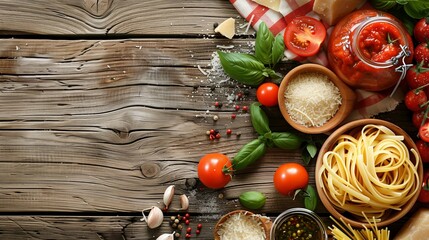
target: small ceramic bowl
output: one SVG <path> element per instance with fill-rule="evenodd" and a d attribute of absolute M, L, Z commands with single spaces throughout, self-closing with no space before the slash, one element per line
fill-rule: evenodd
<path fill-rule="evenodd" d="M 265 234 L 267 240 L 271 239 L 270 238 L 270 230 L 272 226 L 272 222 L 269 218 L 256 215 L 254 213 L 244 210 L 236 210 L 226 214 L 221 217 L 215 226 L 214 231 L 214 238 L 215 240 L 219 240 L 221 239 L 218 233 L 224 222 L 234 215 L 239 214 L 245 215 L 251 217 L 256 220 L 261 227 Z"/>
<path fill-rule="evenodd" d="M 337 209 L 326 195 L 321 186 L 321 183 L 319 178 L 320 172 L 323 163 L 323 157 L 325 153 L 333 149 L 339 136 L 346 134 L 355 134 L 363 127 L 369 124 L 385 126 L 395 133 L 395 134 L 405 136 L 403 141 L 408 149 L 414 149 L 417 151 L 416 145 L 412 139 L 403 129 L 392 123 L 379 119 L 362 119 L 350 122 L 340 127 L 329 136 L 320 149 L 315 168 L 315 172 L 316 188 L 320 199 L 326 209 L 330 212 L 332 216 L 338 219 L 342 218 L 347 223 L 356 228 L 361 228 L 364 226 L 371 229 L 371 225 L 367 221 L 348 212 L 344 209 Z M 383 227 L 395 222 L 408 213 L 413 207 L 418 197 L 419 193 L 418 191 L 415 195 L 410 198 L 406 204 L 401 207 L 401 210 L 391 210 L 381 217 L 380 222 L 377 222 L 377 227 Z M 420 183 L 422 182 L 423 176 L 423 165 L 420 159 L 417 170 Z M 415 164 L 417 160 L 411 152 L 410 155 L 410 160 Z M 417 183 L 420 187 L 421 184 Z"/>
<path fill-rule="evenodd" d="M 295 129 L 301 132 L 309 134 L 317 134 L 329 132 L 346 119 L 353 109 L 356 98 L 356 95 L 353 90 L 338 78 L 336 74 L 324 66 L 316 64 L 304 64 L 296 67 L 287 73 L 280 85 L 278 95 L 278 104 L 281 112 L 286 121 Z M 300 124 L 294 121 L 291 117 L 285 103 L 285 92 L 288 84 L 296 78 L 299 74 L 306 73 L 312 73 L 310 72 L 320 73 L 327 76 L 330 81 L 339 89 L 342 99 L 341 104 L 334 116 L 321 126 L 317 126 L 311 127 Z M 313 93 L 309 92 L 307 93 L 310 95 Z"/>
<path fill-rule="evenodd" d="M 303 208 L 292 208 L 285 211 L 278 216 L 275 220 L 271 229 L 271 240 L 280 239 L 289 239 L 288 236 L 280 236 L 283 234 L 287 235 L 290 234 L 302 234 L 303 239 L 328 240 L 328 236 L 326 227 L 322 221 L 316 213 L 307 209 Z M 299 227 L 295 227 L 299 224 Z"/>

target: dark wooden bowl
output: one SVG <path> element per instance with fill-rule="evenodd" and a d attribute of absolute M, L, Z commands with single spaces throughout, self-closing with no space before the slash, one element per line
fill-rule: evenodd
<path fill-rule="evenodd" d="M 304 133 L 311 134 L 317 134 L 324 133 L 328 132 L 336 127 L 347 118 L 348 115 L 352 112 L 356 99 L 356 95 L 354 91 L 341 80 L 337 76 L 336 74 L 327 68 L 321 65 L 315 64 L 305 64 L 297 66 L 293 69 L 285 76 L 280 85 L 278 95 L 278 104 L 281 112 L 286 121 L 294 128 L 299 131 Z M 319 127 L 310 127 L 296 123 L 290 116 L 286 107 L 284 94 L 287 86 L 291 80 L 292 80 L 298 75 L 302 73 L 307 73 L 309 72 L 314 72 L 321 73 L 328 76 L 328 79 L 332 81 L 338 88 L 342 97 L 342 101 L 340 106 L 338 110 L 334 116 L 328 121 L 323 125 Z M 311 92 L 307 93 L 311 95 Z"/>

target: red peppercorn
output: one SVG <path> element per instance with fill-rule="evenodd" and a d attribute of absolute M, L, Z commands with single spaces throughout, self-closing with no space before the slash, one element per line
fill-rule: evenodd
<path fill-rule="evenodd" d="M 216 139 L 215 138 L 215 135 L 211 135 L 213 134 L 209 135 L 209 139 L 212 140 Z"/>
<path fill-rule="evenodd" d="M 192 229 L 191 227 L 188 227 L 186 231 L 187 233 L 191 233 Z"/>
<path fill-rule="evenodd" d="M 235 107 L 234 107 L 236 111 L 240 110 L 240 106 L 239 105 L 235 105 Z"/>
<path fill-rule="evenodd" d="M 187 220 L 186 216 L 183 216 L 182 218 L 182 222 L 183 220 L 184 222 Z"/>
<path fill-rule="evenodd" d="M 185 216 L 187 219 L 190 219 L 190 214 L 188 213 L 186 213 Z"/>
<path fill-rule="evenodd" d="M 232 130 L 231 129 L 227 129 L 226 132 L 227 136 L 228 135 L 232 134 Z"/>
<path fill-rule="evenodd" d="M 214 133 L 215 135 L 215 130 L 214 129 L 210 129 L 209 133 L 213 135 Z"/>
<path fill-rule="evenodd" d="M 189 225 L 190 224 L 190 220 L 188 218 L 185 222 L 186 225 Z"/>
<path fill-rule="evenodd" d="M 231 117 L 231 119 L 235 119 L 236 118 L 236 114 L 232 114 Z"/>
<path fill-rule="evenodd" d="M 198 228 L 196 231 L 197 236 L 198 235 L 200 234 L 200 230 Z"/>
<path fill-rule="evenodd" d="M 187 238 L 191 238 L 191 234 L 188 233 L 184 236 Z"/>
<path fill-rule="evenodd" d="M 215 139 L 220 139 L 221 138 L 221 134 L 219 133 L 217 133 L 215 137 L 217 138 Z"/>
<path fill-rule="evenodd" d="M 245 113 L 246 112 L 248 111 L 248 107 L 247 106 L 243 106 L 242 109 Z"/>
<path fill-rule="evenodd" d="M 244 95 L 240 92 L 238 93 L 237 94 L 237 99 L 241 99 L 243 96 Z"/>
<path fill-rule="evenodd" d="M 202 228 L 202 224 L 200 222 L 197 226 L 198 229 L 201 229 Z"/>

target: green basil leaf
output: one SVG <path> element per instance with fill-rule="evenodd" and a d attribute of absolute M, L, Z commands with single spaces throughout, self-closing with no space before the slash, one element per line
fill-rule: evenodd
<path fill-rule="evenodd" d="M 271 62 L 273 67 L 283 58 L 285 49 L 284 41 L 282 35 L 278 34 L 276 37 L 272 46 L 272 57 Z"/>
<path fill-rule="evenodd" d="M 300 137 L 294 134 L 287 132 L 273 132 L 271 136 L 271 138 L 274 144 L 281 149 L 292 150 L 298 149 L 301 145 L 303 141 Z"/>
<path fill-rule="evenodd" d="M 429 16 L 429 2 L 426 0 L 416 0 L 414 1 L 408 1 L 408 2 L 404 7 L 405 12 L 411 17 L 416 19 L 420 19 Z"/>
<path fill-rule="evenodd" d="M 305 208 L 309 209 L 309 210 L 313 211 L 316 209 L 318 200 L 318 196 L 315 190 L 311 185 L 307 185 L 307 187 L 305 191 L 306 193 L 304 199 L 304 204 Z"/>
<path fill-rule="evenodd" d="M 242 83 L 247 85 L 256 86 L 260 84 L 266 77 L 263 70 L 265 69 L 264 64 L 257 60 L 253 55 L 241 53 L 226 53 L 218 50 L 219 59 L 224 70 L 231 78 L 236 80 Z"/>
<path fill-rule="evenodd" d="M 266 150 L 266 147 L 264 142 L 259 139 L 255 139 L 242 147 L 237 154 L 233 157 L 232 162 L 232 166 L 234 170 L 238 171 L 243 169 L 254 162 L 265 154 Z"/>
<path fill-rule="evenodd" d="M 308 143 L 306 147 L 307 152 L 308 152 L 310 157 L 313 158 L 316 156 L 317 152 L 317 148 L 314 144 L 310 143 Z"/>
<path fill-rule="evenodd" d="M 274 37 L 272 33 L 264 22 L 261 22 L 258 29 L 256 36 L 255 45 L 255 57 L 259 60 L 264 64 L 268 65 L 271 64 L 272 60 L 272 46 L 274 41 Z"/>
<path fill-rule="evenodd" d="M 371 4 L 374 8 L 379 10 L 386 11 L 396 6 L 397 4 L 398 3 L 394 0 L 370 0 Z"/>
<path fill-rule="evenodd" d="M 302 159 L 305 165 L 307 165 L 311 162 L 312 158 L 309 154 L 308 151 L 304 150 L 302 152 Z"/>
<path fill-rule="evenodd" d="M 409 0 L 396 0 L 395 2 L 399 4 L 401 5 L 405 5 L 409 2 L 411 1 Z M 383 0 L 386 2 L 393 2 L 395 1 L 392 1 L 388 0 L 390 1 Z"/>
<path fill-rule="evenodd" d="M 260 106 L 262 105 L 259 102 L 255 102 L 250 105 L 250 114 L 251 120 L 253 127 L 258 134 L 262 136 L 271 131 L 269 127 L 269 121 L 267 116 Z"/>

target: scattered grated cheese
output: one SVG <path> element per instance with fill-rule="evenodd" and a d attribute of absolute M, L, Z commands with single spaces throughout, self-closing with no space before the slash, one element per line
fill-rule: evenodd
<path fill-rule="evenodd" d="M 320 73 L 303 73 L 298 75 L 295 79 L 291 80 L 286 88 L 284 95 L 286 108 L 292 120 L 302 125 L 309 127 L 317 127 L 321 126 L 332 118 L 339 109 L 342 100 L 339 89 L 329 80 L 327 76 Z"/>
<path fill-rule="evenodd" d="M 262 240 L 266 239 L 265 233 L 258 216 L 256 215 L 246 215 L 239 213 L 238 214 L 234 214 L 229 217 L 226 221 L 222 223 L 217 233 L 220 237 L 221 240 L 235 240 L 239 239 L 254 240 Z"/>

